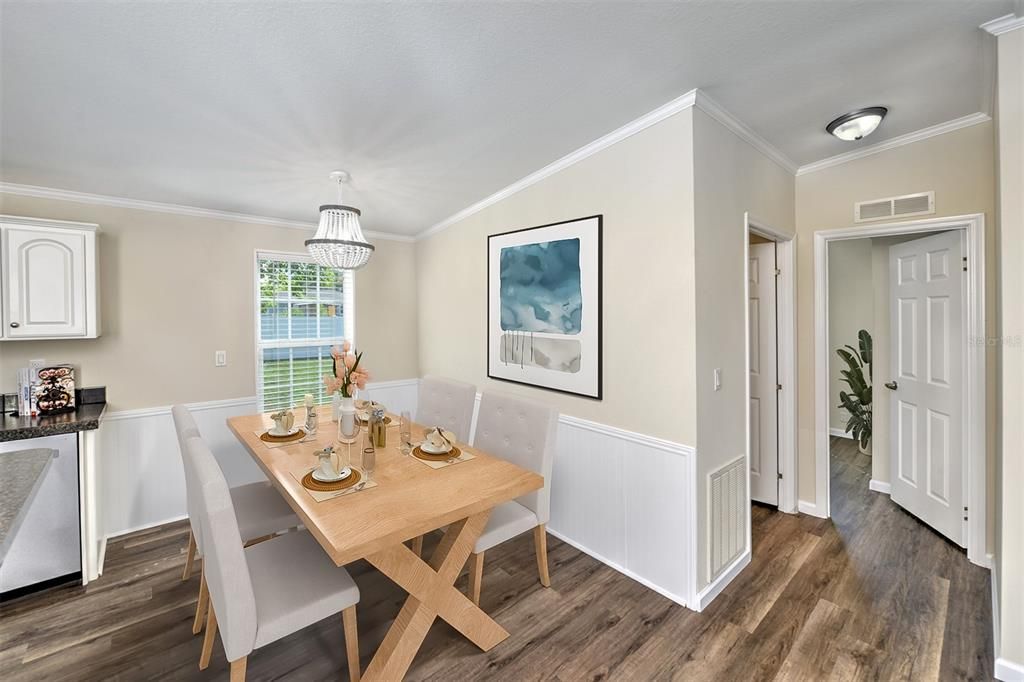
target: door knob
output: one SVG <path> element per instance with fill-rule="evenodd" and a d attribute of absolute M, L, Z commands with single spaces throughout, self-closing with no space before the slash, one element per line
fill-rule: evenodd
<path fill-rule="evenodd" d="M 898 386 L 897 382 L 896 381 L 892 381 L 884 384 L 884 386 L 890 390 L 894 390 L 893 391 L 897 390 Z"/>
<path fill-rule="evenodd" d="M 21 325 L 17 322 L 11 322 L 10 325 L 13 328 L 17 328 Z"/>

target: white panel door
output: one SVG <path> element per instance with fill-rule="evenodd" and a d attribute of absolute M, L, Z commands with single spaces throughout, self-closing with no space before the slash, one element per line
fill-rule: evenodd
<path fill-rule="evenodd" d="M 762 243 L 749 246 L 749 263 L 750 377 L 750 399 L 749 412 L 751 439 L 750 450 L 750 483 L 752 500 L 778 505 L 778 402 L 776 292 L 776 244 Z"/>
<path fill-rule="evenodd" d="M 965 546 L 963 422 L 963 316 L 964 286 L 962 232 L 956 229 L 890 247 L 891 380 L 885 386 L 894 393 L 891 403 L 891 497 L 895 502 L 960 546 Z"/>
<path fill-rule="evenodd" d="M 4 229 L 5 244 L 6 298 L 4 307 L 6 334 L 8 338 L 79 336 L 86 336 L 86 234 L 80 231 L 66 230 L 41 231 L 37 229 L 25 229 L 11 226 Z"/>

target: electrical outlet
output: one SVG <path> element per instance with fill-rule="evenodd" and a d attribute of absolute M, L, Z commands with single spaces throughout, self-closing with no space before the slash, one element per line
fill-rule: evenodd
<path fill-rule="evenodd" d="M 722 377 L 721 379 L 722 372 L 721 368 L 715 368 L 713 372 L 714 391 L 720 391 L 722 384 Z"/>
<path fill-rule="evenodd" d="M 227 356 L 225 350 L 219 350 L 215 352 L 215 366 L 219 367 L 223 367 L 227 365 Z"/>

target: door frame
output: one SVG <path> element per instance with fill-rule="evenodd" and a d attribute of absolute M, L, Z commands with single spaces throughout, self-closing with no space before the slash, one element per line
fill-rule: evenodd
<path fill-rule="evenodd" d="M 985 300 L 985 229 L 984 214 L 977 214 L 897 222 L 820 231 L 814 233 L 815 421 L 815 512 L 826 518 L 830 517 L 830 461 L 829 394 L 830 356 L 828 296 L 828 245 L 830 241 L 930 233 L 955 229 L 964 231 L 968 273 L 965 306 L 966 310 L 965 341 L 963 345 L 965 427 L 964 432 L 964 460 L 967 474 L 964 486 L 966 503 L 970 511 L 967 524 L 967 555 L 971 562 L 984 567 L 990 567 L 987 545 L 987 469 L 986 424 L 987 416 L 986 393 L 986 343 L 977 343 L 977 339 L 986 339 Z"/>
<path fill-rule="evenodd" d="M 749 260 L 750 256 L 749 241 L 751 233 L 776 242 L 776 267 L 781 271 L 776 281 L 777 350 L 778 357 L 777 370 L 782 389 L 778 393 L 778 467 L 782 477 L 779 487 L 778 510 L 788 513 L 798 513 L 797 483 L 798 479 L 797 446 L 796 442 L 797 430 L 796 297 L 796 236 L 774 227 L 747 212 L 744 215 L 744 288 L 745 408 L 748 412 L 745 428 L 745 447 L 747 474 L 747 496 L 750 500 L 751 431 L 749 418 L 750 390 L 749 378 L 750 369 Z"/>

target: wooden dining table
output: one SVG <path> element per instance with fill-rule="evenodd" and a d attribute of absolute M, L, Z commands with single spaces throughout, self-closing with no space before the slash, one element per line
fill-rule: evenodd
<path fill-rule="evenodd" d="M 508 632 L 453 586 L 461 572 L 494 507 L 541 488 L 544 482 L 540 475 L 461 443 L 457 445 L 475 457 L 436 469 L 399 450 L 398 418 L 391 414 L 394 426 L 388 429 L 387 447 L 376 449 L 376 465 L 371 478 L 378 485 L 318 503 L 292 473 L 318 464 L 314 452 L 332 444 L 341 455 L 350 452 L 352 465 L 361 463 L 362 436 L 351 446 L 337 442 L 337 423 L 321 415 L 316 439 L 269 447 L 259 438 L 273 423 L 267 414 L 230 417 L 227 424 L 334 563 L 340 567 L 363 558 L 410 594 L 363 675 L 368 680 L 399 680 L 405 675 L 434 620 L 440 617 L 485 652 L 509 637 Z M 447 525 L 443 538 L 429 559 L 422 558 L 404 543 Z M 423 425 L 412 425 L 412 442 L 423 440 Z"/>

